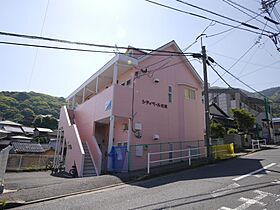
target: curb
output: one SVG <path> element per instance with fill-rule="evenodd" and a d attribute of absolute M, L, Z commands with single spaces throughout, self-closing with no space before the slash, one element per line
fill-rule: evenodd
<path fill-rule="evenodd" d="M 97 188 L 88 190 L 85 190 L 77 192 L 68 193 L 61 195 L 54 196 L 46 198 L 39 199 L 31 201 L 7 201 L 7 202 L 4 207 L 2 206 L 0 206 L 0 210 L 2 209 L 6 209 L 13 208 L 21 206 L 29 205 L 38 203 L 48 201 L 53 200 L 70 196 L 92 192 L 98 191 L 101 190 L 106 189 L 123 185 L 127 184 L 123 182 L 121 183 L 120 183 L 109 185 L 102 187 Z"/>
<path fill-rule="evenodd" d="M 93 192 L 110 188 L 120 186 L 131 183 L 139 181 L 141 181 L 167 175 L 181 171 L 186 170 L 186 168 L 184 169 L 180 168 L 177 170 L 172 171 L 168 171 L 165 173 L 157 174 L 143 175 L 127 181 L 119 183 L 96 188 L 94 189 L 84 190 L 77 192 L 68 193 L 60 195 L 35 200 L 31 201 L 7 201 L 4 208 L 1 204 L 0 206 L 0 210 L 5 209 L 13 208 L 21 206 L 29 205 L 47 201 L 49 201 L 53 200 L 70 196 L 92 192 Z M 253 152 L 249 152 L 242 155 L 237 156 L 233 158 L 217 161 L 215 162 L 220 162 L 228 160 L 237 158 L 255 153 Z M 188 169 L 200 167 L 207 165 L 212 163 L 207 162 L 209 163 L 205 163 L 194 165 Z"/>

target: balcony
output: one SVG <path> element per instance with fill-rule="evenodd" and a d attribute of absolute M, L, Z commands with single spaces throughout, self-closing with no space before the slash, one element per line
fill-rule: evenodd
<path fill-rule="evenodd" d="M 126 87 L 121 85 L 115 84 L 105 89 L 84 102 L 76 107 L 75 112 L 75 116 L 79 118 L 90 118 L 89 121 L 97 121 L 108 117 L 112 115 L 123 117 L 128 117 L 131 115 L 132 93 L 132 87 Z"/>

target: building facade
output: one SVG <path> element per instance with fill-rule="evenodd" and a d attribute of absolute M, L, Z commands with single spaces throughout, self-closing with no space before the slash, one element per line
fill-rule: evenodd
<path fill-rule="evenodd" d="M 256 121 L 255 132 L 257 132 L 256 137 L 263 138 L 268 138 L 269 133 L 268 128 L 270 127 L 270 123 L 267 123 L 267 117 L 270 121 L 271 117 L 270 111 L 268 109 L 268 116 L 266 116 L 265 103 L 264 99 L 258 98 L 254 96 L 250 93 L 241 89 L 237 88 L 224 88 L 214 87 L 209 89 L 209 101 L 216 104 L 226 113 L 230 116 L 232 115 L 231 109 L 237 108 L 238 109 L 244 109 L 252 114 L 256 117 Z"/>
<path fill-rule="evenodd" d="M 130 170 L 145 168 L 147 164 L 146 151 L 156 152 L 166 150 L 170 151 L 191 146 L 191 142 L 197 142 L 196 146 L 204 146 L 204 111 L 202 99 L 202 80 L 185 56 L 170 56 L 170 53 L 157 53 L 157 51 L 182 52 L 173 40 L 153 52 L 148 54 L 132 47 L 127 50 L 126 54 L 117 54 L 97 72 L 67 97 L 68 106 L 61 109 L 59 124 L 59 131 L 58 138 L 62 133 L 64 137 L 56 150 L 61 157 L 65 156 L 65 162 L 66 170 L 70 170 L 74 163 L 80 176 L 85 176 L 93 166 L 98 176 L 102 171 L 110 171 L 122 160 L 121 167 Z M 60 150 L 67 147 L 67 151 Z"/>

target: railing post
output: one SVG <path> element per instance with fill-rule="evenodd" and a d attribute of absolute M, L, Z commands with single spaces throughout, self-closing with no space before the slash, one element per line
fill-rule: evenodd
<path fill-rule="evenodd" d="M 20 155 L 19 165 L 18 166 L 18 170 L 20 170 L 22 161 L 22 155 Z"/>
<path fill-rule="evenodd" d="M 148 160 L 147 169 L 147 173 L 150 174 L 150 153 L 148 151 Z"/>
<path fill-rule="evenodd" d="M 189 166 L 191 166 L 191 151 L 189 147 L 188 151 L 189 161 Z"/>

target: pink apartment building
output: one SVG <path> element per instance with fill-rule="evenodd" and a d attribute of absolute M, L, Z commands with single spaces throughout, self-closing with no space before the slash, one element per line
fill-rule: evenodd
<path fill-rule="evenodd" d="M 125 54 L 117 54 L 99 70 L 67 97 L 68 105 L 61 108 L 58 137 L 62 140 L 58 146 L 57 151 L 65 161 L 66 171 L 70 170 L 75 163 L 79 176 L 86 176 L 99 175 L 104 172 L 117 170 L 122 171 L 142 169 L 147 167 L 147 152 L 168 151 L 194 146 L 204 146 L 204 110 L 202 100 L 202 80 L 196 71 L 184 55 L 176 55 L 170 56 L 170 53 L 160 51 L 182 52 L 174 40 L 152 52 L 146 53 L 135 48 L 129 48 Z M 172 153 L 165 154 L 170 157 Z"/>

